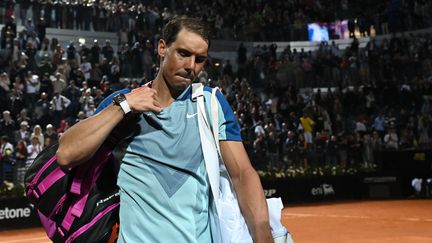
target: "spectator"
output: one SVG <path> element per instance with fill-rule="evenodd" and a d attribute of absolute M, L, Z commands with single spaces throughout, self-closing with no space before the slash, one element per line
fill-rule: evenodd
<path fill-rule="evenodd" d="M 383 112 L 379 112 L 378 116 L 375 117 L 373 125 L 374 130 L 378 132 L 378 134 L 382 137 L 384 137 L 385 129 L 385 119 L 383 115 Z"/>
<path fill-rule="evenodd" d="M 403 150 L 409 149 L 413 149 L 416 142 L 414 138 L 413 133 L 408 130 L 407 128 L 403 128 L 401 133 L 401 137 L 399 143 L 399 148 Z"/>
<path fill-rule="evenodd" d="M 77 115 L 77 118 L 74 123 L 78 123 L 78 122 L 87 118 L 87 116 L 85 112 L 83 111 L 79 111 Z"/>
<path fill-rule="evenodd" d="M 336 136 L 332 135 L 328 141 L 327 139 L 326 146 L 326 152 L 327 150 L 326 159 L 326 164 L 330 165 L 334 165 L 333 166 L 338 164 L 338 156 L 339 144 Z"/>
<path fill-rule="evenodd" d="M 44 54 L 43 59 L 43 61 L 38 65 L 39 69 L 39 75 L 47 74 L 50 75 L 54 74 L 55 68 L 49 55 L 50 54 Z"/>
<path fill-rule="evenodd" d="M 67 108 L 71 103 L 71 101 L 67 98 L 59 93 L 55 93 L 51 101 L 50 102 L 50 108 L 53 114 L 54 122 L 54 124 L 59 124 L 59 121 L 64 118 L 66 114 Z"/>
<path fill-rule="evenodd" d="M 362 134 L 364 134 L 367 130 L 367 128 L 365 124 L 366 121 L 362 119 L 360 119 L 356 121 L 355 133 L 356 132 Z"/>
<path fill-rule="evenodd" d="M 16 130 L 14 136 L 14 141 L 24 140 L 27 144 L 30 143 L 30 135 L 28 131 L 29 125 L 27 121 L 24 121 L 20 122 L 20 128 L 17 132 Z"/>
<path fill-rule="evenodd" d="M 348 136 L 348 154 L 349 162 L 351 166 L 358 165 L 362 163 L 362 152 L 363 142 L 360 134 L 358 133 L 353 133 Z"/>
<path fill-rule="evenodd" d="M 9 150 L 11 149 L 6 149 L 4 153 L 2 155 L 0 159 L 1 166 L 2 168 L 2 172 L 0 175 L 0 180 L 3 181 L 12 181 L 14 180 L 14 176 L 13 169 L 14 171 L 15 160 L 13 156 L 13 151 Z"/>
<path fill-rule="evenodd" d="M 387 134 L 385 134 L 384 139 L 384 146 L 386 149 L 390 149 L 395 150 L 399 148 L 399 141 L 398 136 L 396 132 L 395 125 L 394 123 L 390 123 L 389 125 Z"/>
<path fill-rule="evenodd" d="M 94 43 L 90 50 L 91 55 L 90 56 L 90 62 L 93 64 L 99 64 L 100 62 L 100 55 L 101 49 L 98 43 L 98 41 L 96 38 L 93 43 Z"/>
<path fill-rule="evenodd" d="M 10 80 L 8 75 L 6 72 L 2 72 L 0 75 L 0 102 L 3 104 L 0 104 L 0 107 L 4 107 L 8 100 L 7 99 L 7 93 L 10 92 Z"/>
<path fill-rule="evenodd" d="M 338 149 L 338 154 L 340 165 L 344 168 L 346 168 L 348 159 L 348 138 L 346 134 L 341 134 L 338 139 L 338 145 L 339 151 Z"/>
<path fill-rule="evenodd" d="M 11 114 L 18 114 L 25 106 L 24 102 L 23 85 L 18 82 L 15 82 L 13 86 L 13 88 L 9 97 L 10 108 Z"/>
<path fill-rule="evenodd" d="M 33 23 L 31 18 L 28 18 L 27 21 L 24 26 L 24 30 L 26 34 L 26 36 L 31 36 L 35 31 L 35 27 Z"/>
<path fill-rule="evenodd" d="M 80 68 L 84 73 L 85 80 L 89 80 L 90 79 L 90 75 L 92 68 L 92 66 L 90 62 L 89 62 L 87 57 L 86 56 L 82 56 L 82 62 L 81 60 Z"/>
<path fill-rule="evenodd" d="M 311 118 L 307 112 L 304 112 L 302 117 L 300 117 L 300 124 L 302 125 L 305 142 L 312 145 L 313 141 L 312 133 L 315 125 L 315 121 L 311 119 Z"/>
<path fill-rule="evenodd" d="M 63 92 L 67 86 L 66 82 L 61 77 L 61 75 L 58 71 L 55 75 L 55 79 L 52 80 L 53 94 L 59 93 L 59 94 L 63 93 Z M 45 73 L 45 75 L 46 77 L 48 73 Z"/>
<path fill-rule="evenodd" d="M 266 156 L 268 159 L 269 164 L 270 168 L 280 168 L 280 165 L 278 155 L 278 148 L 280 141 L 274 129 L 269 129 L 272 131 L 269 131 L 267 139 L 266 138 L 267 141 L 266 146 L 267 144 L 266 152 Z M 270 125 L 272 124 L 271 122 Z"/>
<path fill-rule="evenodd" d="M 373 167 L 371 166 L 375 163 L 374 155 L 374 149 L 372 139 L 370 134 L 368 133 L 364 133 L 363 137 L 362 156 L 362 163 L 365 168 Z"/>
<path fill-rule="evenodd" d="M 49 138 L 51 142 L 56 142 L 58 139 L 58 135 L 55 130 L 53 125 L 52 124 L 48 124 L 46 127 L 46 130 L 44 134 L 45 139 L 48 138 Z"/>
<path fill-rule="evenodd" d="M 260 136 L 265 137 L 266 133 L 262 125 L 263 122 L 260 119 L 255 125 L 254 132 L 255 130 L 255 136 L 258 137 Z"/>
<path fill-rule="evenodd" d="M 29 116 L 27 109 L 22 109 L 20 112 L 18 117 L 17 118 L 17 124 L 21 124 L 23 121 L 27 122 L 28 126 L 32 125 L 32 121 L 30 117 Z"/>
<path fill-rule="evenodd" d="M 2 116 L 3 114 L 3 117 L 0 121 L 0 134 L 6 135 L 7 137 L 12 138 L 14 137 L 14 132 L 16 129 L 16 125 L 14 120 L 12 119 L 10 111 L 6 110 L 4 110 Z"/>
<path fill-rule="evenodd" d="M 316 132 L 315 135 L 314 144 L 314 148 L 312 152 L 311 153 L 312 156 L 311 163 L 312 164 L 316 166 L 323 166 L 326 160 L 325 158 L 326 156 L 325 154 L 326 142 L 328 139 L 324 131 L 320 132 Z"/>
<path fill-rule="evenodd" d="M 85 113 L 86 117 L 89 117 L 93 115 L 94 113 L 95 115 L 96 108 L 93 102 L 92 102 L 90 103 L 89 104 L 88 108 L 85 112 L 87 113 Z"/>
<path fill-rule="evenodd" d="M 54 4 L 54 10 L 55 14 L 54 27 L 57 28 L 64 28 L 63 13 L 63 6 L 64 2 L 62 1 L 55 1 Z"/>
<path fill-rule="evenodd" d="M 66 50 L 66 57 L 69 62 L 74 61 L 72 60 L 77 60 L 76 58 L 77 54 L 76 47 L 75 49 L 74 43 L 72 40 L 67 47 Z"/>
<path fill-rule="evenodd" d="M 120 89 L 121 88 L 120 83 L 120 74 L 121 76 L 119 61 L 117 57 L 115 57 L 111 60 L 113 61 L 109 63 L 111 67 L 110 68 L 109 79 L 111 84 L 115 86 L 116 89 Z"/>
<path fill-rule="evenodd" d="M 284 149 L 285 155 L 283 160 L 289 165 L 294 165 L 294 164 L 297 160 L 298 155 L 297 152 L 297 141 L 294 132 L 289 130 L 288 132 L 287 130 L 287 136 L 285 141 L 284 142 Z"/>
<path fill-rule="evenodd" d="M 13 145 L 9 142 L 9 138 L 7 136 L 3 135 L 2 137 L 1 135 L 1 141 L 0 139 L 1 143 L 0 154 L 1 155 L 0 157 L 3 157 L 6 153 L 7 150 L 10 150 L 12 153 L 14 150 Z"/>
<path fill-rule="evenodd" d="M 29 46 L 28 49 L 33 48 L 31 49 L 38 50 L 41 48 L 41 41 L 37 36 L 37 32 L 35 31 L 34 30 L 28 38 L 27 36 L 27 45 Z M 26 52 L 27 56 L 31 57 L 31 55 L 28 55 Z"/>
<path fill-rule="evenodd" d="M 41 126 L 37 124 L 37 125 L 34 126 L 33 131 L 31 134 L 32 139 L 33 137 L 37 137 L 39 140 L 39 142 L 42 146 L 43 149 L 44 140 L 45 141 Z"/>
<path fill-rule="evenodd" d="M 429 135 L 431 129 L 430 126 L 432 119 L 429 113 L 426 112 L 422 113 L 422 114 L 418 120 L 418 128 L 419 138 L 418 142 L 420 147 L 425 148 L 430 144 L 430 140 Z"/>
<path fill-rule="evenodd" d="M 89 108 L 90 104 L 92 104 L 94 105 L 93 97 L 91 93 L 91 89 L 89 88 L 87 88 L 84 92 L 83 91 L 79 100 L 81 110 L 85 111 L 85 112 L 90 109 Z"/>
<path fill-rule="evenodd" d="M 153 67 L 155 63 L 153 59 L 154 55 L 153 47 L 150 42 L 150 40 L 146 40 L 145 49 L 144 47 L 143 56 L 143 62 L 142 60 L 144 72 L 144 76 L 150 79 L 153 79 L 152 68 Z"/>
<path fill-rule="evenodd" d="M 31 71 L 29 71 L 26 76 L 25 79 L 26 85 L 26 92 L 24 97 L 25 99 L 25 104 L 27 108 L 31 111 L 33 111 L 36 103 L 38 94 L 39 94 L 39 90 L 41 86 L 41 84 L 37 75 L 33 75 Z"/>
<path fill-rule="evenodd" d="M 297 144 L 298 156 L 300 164 L 298 165 L 304 168 L 308 168 L 308 159 L 307 157 L 308 153 L 308 149 L 311 144 L 307 142 L 304 136 L 304 133 L 300 133 L 298 136 Z"/>
<path fill-rule="evenodd" d="M 54 91 L 53 82 L 50 78 L 49 74 L 48 73 L 44 73 L 46 74 L 43 74 L 40 84 L 40 92 L 41 94 L 44 93 L 46 94 L 48 98 L 52 98 Z"/>
<path fill-rule="evenodd" d="M 44 17 L 41 17 L 36 26 L 36 28 L 38 35 L 39 40 L 41 40 L 45 39 L 46 34 L 46 30 L 49 25 Z"/>
<path fill-rule="evenodd" d="M 14 156 L 16 160 L 16 164 L 17 168 L 20 168 L 25 166 L 27 159 L 28 154 L 27 149 L 27 147 L 25 141 L 21 140 L 19 140 L 16 145 L 14 151 Z"/>
<path fill-rule="evenodd" d="M 258 169 L 266 169 L 266 156 L 265 158 L 266 152 L 266 145 L 265 138 L 263 134 L 260 134 L 256 136 L 256 138 L 253 143 L 254 153 L 254 167 Z"/>
<path fill-rule="evenodd" d="M 107 62 L 111 62 L 112 59 L 114 55 L 114 51 L 111 45 L 111 44 L 110 40 L 106 40 L 105 44 L 102 48 L 101 50 L 101 54 L 109 61 Z"/>
<path fill-rule="evenodd" d="M 94 105 L 97 107 L 102 101 L 104 98 L 103 93 L 101 89 L 96 89 L 95 94 L 95 96 L 93 100 L 94 101 Z"/>
<path fill-rule="evenodd" d="M 27 151 L 28 155 L 26 163 L 26 166 L 30 166 L 33 162 L 34 160 L 37 156 L 42 150 L 43 149 L 42 145 L 39 141 L 38 137 L 32 137 L 31 140 L 31 144 L 27 146 Z"/>
<path fill-rule="evenodd" d="M 52 118 L 51 119 L 50 108 L 50 101 L 49 101 L 47 93 L 43 92 L 42 92 L 40 96 L 40 98 L 36 103 L 34 113 L 34 117 L 37 124 L 42 124 L 40 125 L 45 126 Z"/>

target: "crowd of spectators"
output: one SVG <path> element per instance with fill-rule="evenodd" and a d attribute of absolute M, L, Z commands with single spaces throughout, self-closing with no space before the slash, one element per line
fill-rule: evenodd
<path fill-rule="evenodd" d="M 375 166 L 381 162 L 377 151 L 384 150 L 431 149 L 431 130 L 432 69 L 432 37 L 430 33 L 421 34 L 400 34 L 378 42 L 373 39 L 363 48 L 359 48 L 357 41 L 353 40 L 352 46 L 340 51 L 335 44 L 323 43 L 317 51 L 311 52 L 298 51 L 288 47 L 280 54 L 276 54 L 276 46 L 257 46 L 252 50 L 246 50 L 242 44 L 238 50 L 239 69 L 237 76 L 233 75 L 229 63 L 225 64 L 220 86 L 226 87 L 226 93 L 240 121 L 244 141 L 255 162 L 257 167 L 266 168 L 270 161 L 272 167 L 286 168 L 290 166 L 359 166 L 368 167 Z M 248 51 L 252 52 L 249 59 L 241 56 Z M 261 92 L 256 92 L 262 86 Z"/>
<path fill-rule="evenodd" d="M 238 70 L 234 71 L 230 62 L 226 61 L 220 69 L 212 67 L 210 62 L 199 80 L 222 87 L 238 118 L 245 146 L 256 168 L 261 169 L 277 168 L 282 170 L 292 167 L 308 167 L 328 165 L 374 167 L 379 161 L 379 151 L 383 149 L 430 149 L 431 141 L 432 53 L 432 40 L 430 34 L 398 34 L 382 41 L 371 40 L 365 48 L 360 48 L 356 38 L 348 49 L 341 50 L 333 43 L 323 42 L 317 51 L 306 52 L 288 47 L 281 53 L 276 53 L 277 45 L 258 45 L 248 51 L 243 44 L 239 46 L 237 62 Z M 154 42 L 158 37 L 157 28 L 150 38 L 128 39 L 118 50 L 114 50 L 109 41 L 102 44 L 95 41 L 90 47 L 72 42 L 66 46 L 61 46 L 55 38 L 46 39 L 42 22 L 26 24 L 23 31 L 18 33 L 14 18 L 8 17 L 1 34 L 0 63 L 0 108 L 2 115 L 0 122 L 1 148 L 0 154 L 4 171 L 29 165 L 42 149 L 54 141 L 75 122 L 92 115 L 100 102 L 115 90 L 126 87 L 135 88 L 151 79 L 157 72 L 158 59 L 156 55 Z M 116 4 L 101 0 L 99 4 Z M 155 2 L 146 8 L 159 6 Z M 13 179 L 2 174 L 3 179 Z"/>
<path fill-rule="evenodd" d="M 147 38 L 156 34 L 165 21 L 175 14 L 185 14 L 202 18 L 212 28 L 213 38 L 220 39 L 255 41 L 275 41 L 279 40 L 288 41 L 307 40 L 307 24 L 314 22 L 326 22 L 349 19 L 353 28 L 357 27 L 362 32 L 369 33 L 373 25 L 377 34 L 384 34 L 426 27 L 431 25 L 431 17 L 432 5 L 430 1 L 420 0 L 390 0 L 384 1 L 362 0 L 353 1 L 343 0 L 334 1 L 326 0 L 283 0 L 257 1 L 234 0 L 202 1 L 198 4 L 194 1 L 173 1 L 163 0 L 153 1 L 77 0 L 45 0 L 41 1 L 31 0 L 7 0 L 0 2 L 0 21 L 5 20 L 14 15 L 21 21 L 22 25 L 29 23 L 42 28 L 48 27 L 70 29 L 103 31 L 118 32 L 122 37 L 122 41 L 133 43 L 140 38 Z M 17 1 L 20 5 L 18 13 L 14 14 L 14 7 Z"/>

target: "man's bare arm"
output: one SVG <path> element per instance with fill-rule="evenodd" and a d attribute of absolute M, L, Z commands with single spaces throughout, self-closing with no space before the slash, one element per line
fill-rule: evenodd
<path fill-rule="evenodd" d="M 79 122 L 67 130 L 60 138 L 59 143 L 59 147 L 56 154 L 59 165 L 63 167 L 71 167 L 84 162 L 92 157 L 97 150 L 107 138 L 112 131 L 124 117 L 124 114 L 120 106 L 110 105 L 99 113 L 93 116 Z M 147 111 L 160 112 L 161 110 L 156 91 L 153 89 L 146 87 L 142 87 L 126 95 L 127 101 L 132 111 L 136 113 Z"/>
<path fill-rule="evenodd" d="M 242 143 L 241 142 L 227 141 L 221 141 L 220 143 L 222 156 L 233 183 L 235 190 L 237 194 L 241 210 L 253 235 L 253 239 L 255 243 L 272 243 L 273 241 L 270 228 L 267 204 L 259 177 L 255 170 L 252 166 Z"/>
<path fill-rule="evenodd" d="M 59 165 L 65 167 L 71 167 L 79 164 L 91 158 L 93 155 L 105 140 L 117 124 L 123 119 L 124 115 L 122 109 L 118 106 L 111 105 L 98 114 L 81 121 L 70 128 L 60 137 L 59 143 L 59 147 L 56 154 Z"/>

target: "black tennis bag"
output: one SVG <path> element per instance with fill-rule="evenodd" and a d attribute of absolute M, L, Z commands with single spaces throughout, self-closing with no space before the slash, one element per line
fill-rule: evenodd
<path fill-rule="evenodd" d="M 109 242 L 111 235 L 115 236 L 117 226 L 119 222 L 119 196 L 116 182 L 118 167 L 112 156 L 113 148 L 104 144 L 89 161 L 71 169 L 64 169 L 58 166 L 55 155 L 59 144 L 55 143 L 43 150 L 28 169 L 25 178 L 25 187 L 27 197 L 37 210 L 42 224 L 46 231 L 49 238 L 54 242 Z"/>
<path fill-rule="evenodd" d="M 36 158 L 27 171 L 25 177 L 25 188 L 27 197 L 37 210 L 42 224 L 46 231 L 48 236 L 53 242 L 84 243 L 115 242 L 118 236 L 119 220 L 119 190 L 116 184 L 118 171 L 127 146 L 139 130 L 136 115 L 131 115 L 118 125 L 114 131 L 89 161 L 69 169 L 60 168 L 56 160 L 56 152 L 58 148 L 58 142 L 45 148 Z"/>

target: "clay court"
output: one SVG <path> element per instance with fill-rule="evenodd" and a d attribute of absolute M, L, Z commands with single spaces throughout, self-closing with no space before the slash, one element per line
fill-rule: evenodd
<path fill-rule="evenodd" d="M 289 205 L 284 209 L 283 216 L 283 222 L 292 231 L 295 242 L 299 243 L 375 243 L 421 243 L 432 242 L 432 200 L 399 200 L 395 201 L 385 200 L 383 201 L 338 202 L 306 204 L 296 205 Z M 41 228 L 31 229 L 7 231 L 0 232 L 0 242 L 5 243 L 41 243 L 50 242 Z"/>

